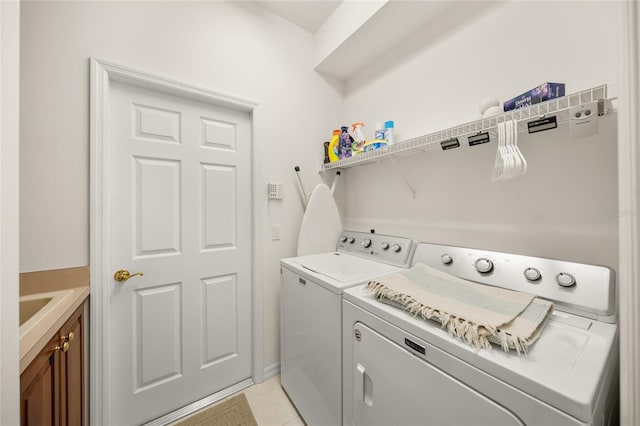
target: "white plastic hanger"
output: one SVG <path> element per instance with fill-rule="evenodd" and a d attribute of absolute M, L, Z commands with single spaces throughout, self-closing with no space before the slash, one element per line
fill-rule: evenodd
<path fill-rule="evenodd" d="M 526 160 L 517 146 L 518 132 L 518 125 L 516 120 L 511 120 L 497 124 L 498 145 L 492 178 L 493 181 L 510 179 L 523 174 L 527 172 L 527 164 Z"/>

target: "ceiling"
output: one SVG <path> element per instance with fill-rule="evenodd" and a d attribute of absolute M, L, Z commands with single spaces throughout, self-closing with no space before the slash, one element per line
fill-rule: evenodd
<path fill-rule="evenodd" d="M 313 34 L 319 29 L 326 20 L 342 2 L 342 0 L 253 0 L 258 4 L 279 16 L 295 24 Z"/>

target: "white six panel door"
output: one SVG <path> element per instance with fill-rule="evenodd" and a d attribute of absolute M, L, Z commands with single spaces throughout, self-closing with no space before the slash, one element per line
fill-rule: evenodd
<path fill-rule="evenodd" d="M 141 424 L 251 377 L 251 221 L 250 118 L 247 114 L 112 81 L 109 150 L 110 273 L 120 269 L 145 273 L 123 282 L 111 281 L 108 363 L 111 376 L 110 403 L 111 420 L 114 425 Z"/>

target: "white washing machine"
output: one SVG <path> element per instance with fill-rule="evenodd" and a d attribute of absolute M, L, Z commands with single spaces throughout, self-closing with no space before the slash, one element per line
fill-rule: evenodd
<path fill-rule="evenodd" d="M 605 267 L 433 244 L 418 244 L 413 262 L 426 264 L 470 281 L 531 293 L 554 302 L 555 310 L 538 340 L 533 343 L 526 354 L 519 356 L 513 351 L 507 353 L 495 345 L 491 350 L 476 350 L 451 336 L 436 322 L 422 320 L 402 310 L 376 300 L 361 286 L 346 290 L 343 296 L 343 424 L 348 425 L 531 425 L 607 425 L 617 418 L 618 384 L 618 331 L 616 321 L 615 279 L 613 271 Z"/>
<path fill-rule="evenodd" d="M 407 238 L 376 234 L 344 231 L 339 238 L 336 251 L 281 260 L 281 384 L 308 426 L 328 426 L 341 424 L 342 412 L 342 311 L 341 302 L 344 289 L 365 283 L 372 278 L 408 267 L 415 247 L 415 242 Z"/>

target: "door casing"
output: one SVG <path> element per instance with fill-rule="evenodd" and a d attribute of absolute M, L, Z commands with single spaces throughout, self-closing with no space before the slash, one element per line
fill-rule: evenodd
<path fill-rule="evenodd" d="M 104 211 L 108 204 L 108 181 L 105 174 L 108 169 L 109 106 L 111 81 L 116 81 L 180 97 L 249 113 L 252 124 L 251 148 L 252 224 L 251 236 L 252 250 L 251 278 L 252 282 L 252 378 L 255 383 L 262 383 L 264 375 L 263 323 L 262 246 L 260 237 L 263 233 L 261 221 L 256 212 L 256 207 L 263 202 L 264 195 L 258 194 L 260 170 L 256 146 L 256 138 L 253 125 L 257 112 L 258 103 L 252 100 L 202 88 L 185 83 L 100 60 L 91 57 L 90 61 L 91 79 L 90 107 L 90 248 L 91 288 L 90 340 L 90 424 L 110 424 L 109 392 L 110 378 L 108 354 L 106 350 L 109 322 L 103 319 L 109 314 L 108 282 L 104 282 L 108 272 L 103 269 L 103 259 L 109 252 L 110 223 Z"/>

